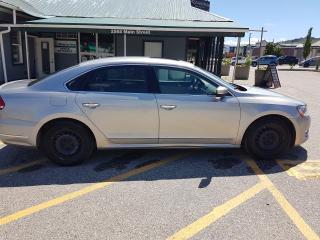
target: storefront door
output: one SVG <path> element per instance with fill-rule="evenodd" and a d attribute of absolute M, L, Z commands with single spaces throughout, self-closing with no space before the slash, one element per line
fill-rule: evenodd
<path fill-rule="evenodd" d="M 54 72 L 55 72 L 55 68 L 54 49 L 54 39 L 52 38 L 38 38 L 36 41 L 36 60 L 37 74 L 37 78 L 41 78 Z"/>

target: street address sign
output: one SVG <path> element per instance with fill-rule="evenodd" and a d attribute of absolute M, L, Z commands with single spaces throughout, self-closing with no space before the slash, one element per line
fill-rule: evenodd
<path fill-rule="evenodd" d="M 136 35 L 151 35 L 151 31 L 147 30 L 137 30 L 121 29 L 111 29 L 110 32 L 112 34 L 119 34 Z"/>

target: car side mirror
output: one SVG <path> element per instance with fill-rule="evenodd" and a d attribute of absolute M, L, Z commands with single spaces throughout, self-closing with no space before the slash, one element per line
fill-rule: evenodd
<path fill-rule="evenodd" d="M 216 89 L 216 97 L 220 97 L 221 98 L 228 94 L 228 89 L 226 87 L 220 86 Z"/>

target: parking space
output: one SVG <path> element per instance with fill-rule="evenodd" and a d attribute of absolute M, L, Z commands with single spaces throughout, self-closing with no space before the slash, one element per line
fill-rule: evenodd
<path fill-rule="evenodd" d="M 320 195 L 319 180 L 320 144 L 319 127 L 316 123 L 320 121 L 320 96 L 312 90 L 320 85 L 320 73 L 294 73 L 284 71 L 279 73 L 284 87 L 276 91 L 306 100 L 310 107 L 309 111 L 313 119 L 310 141 L 301 147 L 296 148 L 276 161 L 253 160 L 240 150 L 221 149 L 163 150 L 117 150 L 97 152 L 92 161 L 76 167 L 59 167 L 47 161 L 40 152 L 32 149 L 0 145 L 0 239 L 49 239 L 271 239 L 319 239 L 320 229 Z"/>

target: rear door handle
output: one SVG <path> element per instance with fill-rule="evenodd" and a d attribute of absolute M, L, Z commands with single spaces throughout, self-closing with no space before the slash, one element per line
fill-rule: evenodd
<path fill-rule="evenodd" d="M 83 103 L 83 105 L 82 103 L 83 107 L 91 109 L 95 109 L 99 107 L 101 105 L 97 103 Z"/>
<path fill-rule="evenodd" d="M 160 108 L 161 108 L 168 111 L 174 110 L 174 109 L 178 107 L 175 105 L 161 105 Z"/>

